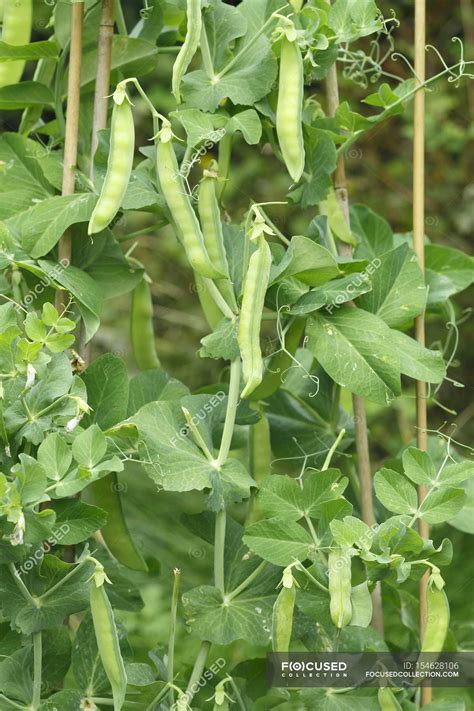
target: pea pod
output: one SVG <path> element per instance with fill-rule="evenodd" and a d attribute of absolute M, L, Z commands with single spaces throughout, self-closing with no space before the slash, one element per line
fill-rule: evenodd
<path fill-rule="evenodd" d="M 245 280 L 241 310 L 238 329 L 238 341 L 241 354 L 243 369 L 243 378 L 245 386 L 241 394 L 241 398 L 248 397 L 262 381 L 263 371 L 263 362 L 260 344 L 260 329 L 266 291 L 269 279 L 272 257 L 270 249 L 263 235 L 258 238 L 258 247 L 250 257 L 248 269 Z"/>
<path fill-rule="evenodd" d="M 380 687 L 378 691 L 378 700 L 380 708 L 380 711 L 402 711 L 402 708 L 399 703 L 391 689 L 388 687 Z"/>
<path fill-rule="evenodd" d="M 199 45 L 202 27 L 201 0 L 187 0 L 187 30 L 184 42 L 177 56 L 173 66 L 172 79 L 172 91 L 178 104 L 181 103 L 180 87 L 182 79 L 190 63 L 196 52 Z"/>
<path fill-rule="evenodd" d="M 291 567 L 287 567 L 283 573 L 283 583 L 282 588 L 277 598 L 273 608 L 272 627 L 272 648 L 274 652 L 288 652 L 292 633 L 294 609 L 296 596 L 296 585 L 291 572 Z"/>
<path fill-rule="evenodd" d="M 113 473 L 90 484 L 83 492 L 83 498 L 89 503 L 106 511 L 107 515 L 107 523 L 101 528 L 101 534 L 110 553 L 123 565 L 133 570 L 148 571 L 147 566 L 140 552 L 135 545 L 128 529 L 123 510 L 120 492 L 121 487 L 116 475 Z"/>
<path fill-rule="evenodd" d="M 441 652 L 443 648 L 449 625 L 450 613 L 449 602 L 443 588 L 439 589 L 434 583 L 427 590 L 427 597 L 426 602 L 427 616 L 426 625 L 421 648 L 421 652 Z"/>
<path fill-rule="evenodd" d="M 217 172 L 212 169 L 204 171 L 204 176 L 200 184 L 198 206 L 199 215 L 205 246 L 211 262 L 225 277 L 216 281 L 216 285 L 224 298 L 233 311 L 237 313 L 237 305 L 232 284 L 230 280 L 229 269 L 225 249 L 221 218 L 216 192 L 217 178 Z"/>
<path fill-rule="evenodd" d="M 261 383 L 252 393 L 250 399 L 253 400 L 262 400 L 271 396 L 281 385 L 283 381 L 284 375 L 293 362 L 291 357 L 296 351 L 300 343 L 301 339 L 306 323 L 304 319 L 296 319 L 289 327 L 285 339 L 285 350 L 281 350 L 271 357 L 270 362 Z"/>
<path fill-rule="evenodd" d="M 216 279 L 226 277 L 211 262 L 206 250 L 203 237 L 199 223 L 188 196 L 178 165 L 172 142 L 172 138 L 169 122 L 165 122 L 157 144 L 157 165 L 158 175 L 162 192 L 169 209 L 179 235 L 183 243 L 189 262 L 195 271 L 205 277 Z"/>
<path fill-rule="evenodd" d="M 88 231 L 89 236 L 101 231 L 108 226 L 119 210 L 129 182 L 133 164 L 135 137 L 133 117 L 131 106 L 126 95 L 121 94 L 122 103 L 115 102 L 112 115 L 110 138 L 110 148 L 106 174 L 99 198 L 89 222 Z"/>
<path fill-rule="evenodd" d="M 350 623 L 352 616 L 351 589 L 351 559 L 347 549 L 340 547 L 335 547 L 330 552 L 328 556 L 328 571 L 330 602 L 330 610 L 331 618 L 334 624 L 338 629 L 342 629 Z"/>
<path fill-rule="evenodd" d="M 126 691 L 127 679 L 124 665 L 120 650 L 119 641 L 113 611 L 104 588 L 104 584 L 97 585 L 94 577 L 90 585 L 90 604 L 95 634 L 101 660 L 112 690 L 114 705 L 114 711 L 120 711 L 124 705 Z"/>
<path fill-rule="evenodd" d="M 195 272 L 194 276 L 195 278 L 196 288 L 203 313 L 211 329 L 214 330 L 214 329 L 222 318 L 222 313 L 221 311 L 210 294 L 205 279 Z"/>
<path fill-rule="evenodd" d="M 295 183 L 302 177 L 305 163 L 305 154 L 302 125 L 302 113 L 304 90 L 304 75 L 303 62 L 300 49 L 296 41 L 290 41 L 284 34 L 281 43 L 281 48 L 278 101 L 276 115 L 276 128 L 279 143 L 287 170 Z"/>
<path fill-rule="evenodd" d="M 132 294 L 131 321 L 131 341 L 134 357 L 137 365 L 140 370 L 152 369 L 160 367 L 160 362 L 156 352 L 153 324 L 153 306 L 151 296 L 150 287 L 145 277 L 135 287 Z"/>
<path fill-rule="evenodd" d="M 2 41 L 14 46 L 29 44 L 31 35 L 33 13 L 32 0 L 5 0 L 3 11 L 3 16 Z M 0 62 L 0 88 L 9 85 L 18 83 L 22 76 L 25 64 L 25 60 L 19 60 L 15 61 Z"/>

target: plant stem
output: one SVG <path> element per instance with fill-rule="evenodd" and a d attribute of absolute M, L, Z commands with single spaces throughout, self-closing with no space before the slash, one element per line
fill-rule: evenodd
<path fill-rule="evenodd" d="M 207 641 L 203 641 L 200 648 L 194 664 L 193 670 L 186 690 L 186 695 L 189 707 L 196 692 L 192 689 L 196 685 L 203 673 L 211 645 L 211 643 Z"/>
<path fill-rule="evenodd" d="M 74 193 L 75 185 L 75 171 L 77 160 L 77 154 L 80 102 L 80 86 L 82 55 L 82 46 L 84 11 L 84 2 L 74 2 L 71 6 L 71 37 L 67 96 L 67 103 L 63 168 L 62 195 L 70 195 Z M 71 231 L 67 230 L 60 240 L 58 250 L 58 261 L 66 260 L 70 263 L 71 255 Z M 61 310 L 70 299 L 66 291 L 59 289 L 56 293 L 56 307 Z"/>
<path fill-rule="evenodd" d="M 231 364 L 227 409 L 219 452 L 217 460 L 217 464 L 219 467 L 223 465 L 227 459 L 230 449 L 239 397 L 240 385 L 241 361 L 239 356 Z"/>
<path fill-rule="evenodd" d="M 211 81 L 214 77 L 214 68 L 209 46 L 207 35 L 204 23 L 203 22 L 201 33 L 200 41 L 200 45 L 202 60 L 206 74 Z"/>
<path fill-rule="evenodd" d="M 372 489 L 372 482 L 366 413 L 364 399 L 354 394 L 352 398 L 355 423 L 356 447 L 361 495 L 361 507 L 362 519 L 371 528 L 376 522 L 373 506 Z M 334 187 L 338 204 L 348 225 L 350 226 L 349 203 L 345 170 L 344 157 L 342 153 L 338 156 L 334 178 Z M 336 114 L 339 104 L 339 96 L 337 72 L 336 64 L 333 64 L 327 76 L 327 87 L 328 115 L 332 117 Z M 373 606 L 372 626 L 383 636 L 383 614 L 381 596 L 380 583 L 378 583 L 372 594 Z M 352 248 L 349 244 L 340 243 L 339 250 L 342 255 L 352 256 Z"/>
<path fill-rule="evenodd" d="M 171 611 L 170 629 L 169 633 L 168 650 L 167 676 L 169 684 L 172 684 L 174 675 L 174 662 L 175 640 L 176 629 L 177 611 L 179 599 L 179 592 L 181 571 L 176 567 L 173 572 L 174 576 L 173 588 L 172 592 Z M 169 693 L 170 705 L 173 706 L 175 698 L 174 690 L 171 685 Z"/>
<path fill-rule="evenodd" d="M 39 708 L 41 704 L 42 673 L 42 633 L 39 631 L 33 635 L 33 648 L 34 660 L 33 685 L 32 706 L 35 710 Z"/>
<path fill-rule="evenodd" d="M 343 428 L 339 433 L 335 441 L 332 446 L 329 450 L 321 469 L 324 471 L 328 469 L 330 465 L 333 456 L 336 451 L 338 446 L 340 442 L 343 438 L 345 434 L 345 429 Z"/>
<path fill-rule="evenodd" d="M 0 693 L 0 700 L 5 700 L 9 705 L 10 706 L 20 709 L 25 710 L 28 708 L 24 706 L 19 704 Z"/>
<path fill-rule="evenodd" d="M 252 572 L 249 576 L 232 591 L 225 596 L 228 602 L 235 598 L 249 586 L 258 576 L 265 568 L 269 563 L 266 561 L 262 561 Z"/>
<path fill-rule="evenodd" d="M 216 513 L 215 528 L 214 553 L 214 585 L 224 596 L 225 588 L 225 568 L 224 564 L 225 554 L 226 515 L 226 510 L 222 509 Z"/>
<path fill-rule="evenodd" d="M 233 320 L 236 314 L 233 312 L 219 291 L 215 283 L 210 279 L 203 277 L 202 280 L 206 285 L 208 289 L 209 294 L 212 298 L 225 317 Z"/>
<path fill-rule="evenodd" d="M 43 601 L 64 584 L 68 580 L 81 570 L 82 567 L 91 560 L 86 557 L 79 563 L 68 573 L 55 584 L 44 593 L 38 597 L 38 601 Z"/>
<path fill-rule="evenodd" d="M 218 175 L 219 179 L 217 182 L 217 196 L 219 203 L 222 202 L 224 193 L 228 180 L 232 151 L 233 135 L 227 132 L 219 142 L 218 147 Z"/>
<path fill-rule="evenodd" d="M 128 33 L 120 0 L 115 0 L 115 18 L 119 34 L 127 37 Z"/>
<path fill-rule="evenodd" d="M 24 583 L 14 564 L 15 563 L 9 563 L 8 566 L 14 580 L 22 594 L 25 599 L 31 604 L 37 607 L 37 601 L 33 598 L 28 589 Z"/>

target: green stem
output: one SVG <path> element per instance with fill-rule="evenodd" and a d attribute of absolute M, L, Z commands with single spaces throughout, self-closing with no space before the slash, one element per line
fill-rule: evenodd
<path fill-rule="evenodd" d="M 124 16 L 123 11 L 120 0 L 115 0 L 115 19 L 117 26 L 118 31 L 120 35 L 128 36 L 128 31 L 126 25 Z"/>
<path fill-rule="evenodd" d="M 177 612 L 179 597 L 179 592 L 181 571 L 175 567 L 174 572 L 174 578 L 172 594 L 170 628 L 168 646 L 168 657 L 167 672 L 168 682 L 172 685 L 174 674 L 174 660 L 175 642 L 176 628 Z M 169 695 L 171 707 L 173 705 L 175 700 L 174 689 L 170 687 Z"/>
<path fill-rule="evenodd" d="M 219 142 L 218 147 L 218 177 L 219 179 L 217 183 L 217 196 L 219 203 L 222 202 L 223 196 L 228 180 L 232 151 L 233 135 L 227 132 Z"/>
<path fill-rule="evenodd" d="M 208 78 L 212 80 L 214 77 L 215 72 L 211 55 L 206 31 L 204 23 L 203 23 L 201 32 L 200 45 L 202 59 L 205 71 Z"/>
<path fill-rule="evenodd" d="M 220 448 L 216 464 L 220 468 L 226 462 L 230 449 L 235 422 L 236 413 L 239 399 L 240 385 L 241 362 L 240 357 L 231 362 L 229 387 L 227 408 Z"/>
<path fill-rule="evenodd" d="M 6 696 L 0 693 L 0 699 L 1 701 L 5 700 L 7 703 L 15 708 L 16 708 L 24 710 L 28 708 L 22 705 L 21 705 L 10 699 Z"/>
<path fill-rule="evenodd" d="M 38 598 L 38 602 L 43 601 L 61 587 L 65 584 L 65 582 L 75 575 L 87 562 L 90 562 L 90 558 L 85 558 L 81 562 L 77 564 L 75 568 L 68 573 L 59 581 L 40 596 Z"/>
<path fill-rule="evenodd" d="M 33 685 L 32 706 L 35 710 L 39 708 L 41 704 L 42 673 L 42 634 L 41 631 L 33 634 L 33 655 L 34 653 Z"/>
<path fill-rule="evenodd" d="M 241 711 L 246 711 L 246 707 L 241 696 L 238 688 L 233 678 L 229 676 L 229 682 L 231 686 L 235 696 L 239 707 L 240 707 Z"/>
<path fill-rule="evenodd" d="M 250 586 L 250 585 L 266 567 L 269 563 L 266 561 L 262 561 L 247 578 L 241 583 L 232 591 L 226 595 L 226 601 L 229 602 Z"/>
<path fill-rule="evenodd" d="M 327 587 L 326 587 L 315 578 L 302 564 L 297 567 L 297 568 L 300 572 L 304 573 L 309 580 L 315 585 L 322 590 L 327 593 L 329 592 Z"/>
<path fill-rule="evenodd" d="M 267 213 L 263 209 L 260 205 L 259 209 L 269 227 L 274 231 L 276 236 L 287 246 L 290 246 L 290 241 L 279 229 L 275 224 L 269 217 Z"/>
<path fill-rule="evenodd" d="M 215 528 L 214 555 L 214 585 L 224 596 L 225 588 L 225 567 L 224 563 L 225 557 L 225 544 L 226 522 L 226 512 L 224 508 L 216 513 Z"/>
<path fill-rule="evenodd" d="M 342 429 L 336 439 L 329 451 L 326 457 L 322 467 L 322 472 L 328 469 L 330 465 L 333 456 L 340 442 L 345 434 L 345 429 Z"/>
<path fill-rule="evenodd" d="M 208 655 L 211 647 L 211 643 L 207 641 L 203 641 L 196 658 L 186 691 L 187 700 L 189 707 L 196 692 L 192 689 L 200 679 L 203 673 Z"/>
<path fill-rule="evenodd" d="M 208 289 L 209 294 L 212 298 L 217 306 L 225 317 L 234 320 L 236 314 L 233 312 L 219 291 L 215 283 L 211 280 L 207 278 L 203 277 L 202 280 L 206 285 Z"/>
<path fill-rule="evenodd" d="M 10 571 L 17 586 L 21 592 L 23 596 L 28 602 L 38 608 L 38 602 L 32 596 L 23 581 L 14 564 L 15 563 L 9 563 L 8 566 Z"/>

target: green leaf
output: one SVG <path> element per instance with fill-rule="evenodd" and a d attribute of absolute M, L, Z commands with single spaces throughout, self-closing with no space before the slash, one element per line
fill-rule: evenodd
<path fill-rule="evenodd" d="M 426 301 L 426 290 L 423 275 L 418 265 L 416 256 L 409 248 L 407 244 L 403 244 L 393 250 L 381 256 L 377 262 L 373 262 L 377 268 L 371 273 L 372 290 L 360 298 L 358 303 L 361 307 L 379 316 L 390 326 L 394 327 L 402 325 L 423 311 Z"/>
<path fill-rule="evenodd" d="M 72 454 L 71 449 L 61 434 L 54 432 L 48 435 L 41 444 L 38 449 L 37 457 L 40 464 L 44 469 L 48 478 L 53 480 L 58 481 L 67 473 L 72 461 Z"/>
<path fill-rule="evenodd" d="M 9 656 L 5 656 L 0 663 L 0 688 L 3 693 L 28 704 L 32 697 L 32 682 L 31 675 L 32 647 L 29 645 L 19 649 Z M 16 708 L 13 706 L 7 706 L 5 703 L 5 709 Z M 5 702 L 2 699 L 2 706 Z"/>
<path fill-rule="evenodd" d="M 460 488 L 451 488 L 447 490 L 430 491 L 423 501 L 420 508 L 420 516 L 427 522 L 431 524 L 441 523 L 448 520 L 460 512 L 463 507 L 467 497 L 465 491 Z"/>
<path fill-rule="evenodd" d="M 82 695 L 79 691 L 72 689 L 66 689 L 58 692 L 54 694 L 41 704 L 38 711 L 57 711 L 61 708 L 61 711 L 76 711 L 79 709 L 82 702 Z"/>
<path fill-rule="evenodd" d="M 460 531 L 474 535 L 474 481 L 472 479 L 464 483 L 463 487 L 466 497 L 463 507 L 460 511 L 449 519 L 449 524 Z"/>
<path fill-rule="evenodd" d="M 434 272 L 449 280 L 451 286 L 451 295 L 462 291 L 471 285 L 474 280 L 474 258 L 471 256 L 453 248 L 439 245 L 425 245 L 425 265 L 428 272 Z"/>
<path fill-rule="evenodd" d="M 240 355 L 240 351 L 237 339 L 237 322 L 224 317 L 216 326 L 213 333 L 201 339 L 202 348 L 198 351 L 201 358 L 232 360 Z"/>
<path fill-rule="evenodd" d="M 36 60 L 44 58 L 56 58 L 59 53 L 59 46 L 53 41 L 40 41 L 22 45 L 15 45 L 9 44 L 0 40 L 0 61 L 13 60 Z"/>
<path fill-rule="evenodd" d="M 346 387 L 353 392 L 372 401 L 387 405 L 400 391 L 400 374 L 398 358 L 391 344 L 391 332 L 384 322 L 378 317 L 356 308 L 342 307 L 338 312 L 329 317 L 318 313 L 308 321 L 307 328 L 308 342 L 307 347 L 314 355 L 331 378 L 342 387 Z"/>
<path fill-rule="evenodd" d="M 279 264 L 272 266 L 270 280 L 271 284 L 292 276 L 296 277 L 307 285 L 316 286 L 338 276 L 340 272 L 335 259 L 328 250 L 304 236 L 293 236 L 289 246 Z"/>
<path fill-rule="evenodd" d="M 353 245 L 357 243 L 353 235 L 340 206 L 334 189 L 330 189 L 326 198 L 320 203 L 320 214 L 327 216 L 328 225 L 334 237 L 342 242 Z"/>
<path fill-rule="evenodd" d="M 352 300 L 363 294 L 371 290 L 372 286 L 369 277 L 364 273 L 355 273 L 347 276 L 329 281 L 301 296 L 296 304 L 291 307 L 290 314 L 307 314 L 326 306 L 330 312 L 342 304 Z"/>
<path fill-rule="evenodd" d="M 393 250 L 394 246 L 394 239 L 392 230 L 388 222 L 383 218 L 364 205 L 353 205 L 350 210 L 350 219 L 352 232 L 358 237 L 359 243 L 354 251 L 354 257 L 371 260 Z"/>
<path fill-rule="evenodd" d="M 474 462 L 467 460 L 449 465 L 442 468 L 438 480 L 442 486 L 452 486 L 468 480 L 469 479 L 474 476 Z"/>
<path fill-rule="evenodd" d="M 436 479 L 436 470 L 429 454 L 413 447 L 404 450 L 402 459 L 405 475 L 414 483 L 428 486 Z"/>
<path fill-rule="evenodd" d="M 135 37 L 129 37 L 125 35 L 113 35 L 112 47 L 111 70 L 121 70 L 125 76 L 138 76 L 144 73 L 142 69 L 151 70 L 155 67 L 158 54 L 158 49 L 155 43 Z M 96 43 L 91 43 L 84 53 L 82 58 L 81 75 L 81 86 L 85 86 L 95 81 L 96 77 L 97 55 L 97 48 Z M 139 66 L 140 70 L 136 75 L 133 70 Z"/>
<path fill-rule="evenodd" d="M 328 25 L 336 33 L 336 42 L 352 42 L 359 38 L 382 30 L 383 26 L 380 12 L 374 0 L 336 0 L 329 10 L 328 19 Z"/>
<path fill-rule="evenodd" d="M 129 393 L 129 387 L 127 369 L 122 359 L 110 353 L 101 356 L 92 362 L 82 376 L 87 389 L 87 401 L 93 412 L 83 418 L 82 424 L 86 427 L 95 422 L 102 430 L 106 430 L 127 417 L 127 405 Z"/>
<path fill-rule="evenodd" d="M 0 88 L 0 110 L 16 110 L 31 107 L 41 107 L 47 105 L 52 106 L 54 102 L 54 98 L 50 89 L 42 83 L 34 81 L 22 81 L 21 83 L 5 86 Z"/>
<path fill-rule="evenodd" d="M 7 224 L 17 235 L 27 253 L 34 259 L 45 255 L 56 245 L 60 238 L 71 225 L 82 222 L 88 222 L 97 199 L 93 193 L 77 193 L 73 195 L 57 196 L 46 198 L 26 211 L 8 220 Z"/>
<path fill-rule="evenodd" d="M 103 459 L 107 449 L 107 444 L 106 437 L 97 425 L 93 424 L 87 429 L 79 434 L 74 440 L 72 447 L 72 453 L 76 462 L 88 469 L 91 469 Z"/>
<path fill-rule="evenodd" d="M 56 513 L 56 520 L 55 525 L 62 533 L 60 540 L 61 545 L 74 545 L 83 541 L 90 537 L 93 533 L 103 527 L 107 520 L 107 515 L 105 511 L 95 506 L 88 504 L 76 499 L 68 499 L 55 502 L 54 509 Z"/>
<path fill-rule="evenodd" d="M 179 400 L 184 396 L 189 395 L 189 389 L 179 381 L 160 369 L 156 369 L 141 372 L 130 380 L 130 390 L 127 414 L 129 416 L 133 415 L 145 405 L 152 402 L 160 400 Z"/>
<path fill-rule="evenodd" d="M 371 546 L 373 535 L 370 528 L 362 521 L 352 516 L 345 516 L 343 520 L 334 519 L 330 524 L 330 528 L 336 543 L 341 546 L 349 548 L 355 544 L 364 549 L 369 549 Z"/>
<path fill-rule="evenodd" d="M 90 613 L 83 618 L 75 637 L 72 653 L 72 671 L 76 684 L 82 692 L 97 696 L 105 691 L 109 686 L 108 680 L 100 658 L 91 616 Z"/>
<path fill-rule="evenodd" d="M 226 129 L 227 133 L 241 132 L 246 142 L 250 145 L 255 145 L 259 143 L 262 135 L 262 125 L 259 117 L 257 113 L 254 109 L 247 109 L 247 110 L 234 114 L 227 124 Z"/>
<path fill-rule="evenodd" d="M 262 558 L 276 565 L 285 567 L 297 560 L 303 561 L 314 556 L 316 552 L 314 542 L 309 534 L 302 526 L 285 518 L 274 518 L 258 522 L 248 527 L 243 538 L 244 543 L 255 553 Z"/>
<path fill-rule="evenodd" d="M 418 505 L 418 499 L 416 489 L 399 473 L 389 469 L 384 468 L 377 472 L 374 478 L 374 483 L 376 495 L 380 502 L 391 512 L 401 514 L 413 514 L 417 511 Z"/>
<path fill-rule="evenodd" d="M 441 352 L 431 350 L 422 346 L 416 341 L 404 333 L 392 329 L 390 332 L 390 337 L 393 348 L 399 357 L 400 367 L 400 371 L 404 374 L 412 378 L 422 380 L 431 383 L 440 383 L 446 376 L 446 365 Z"/>
<path fill-rule="evenodd" d="M 44 491 L 46 487 L 46 473 L 42 466 L 32 457 L 22 452 L 19 456 L 20 462 L 12 467 L 11 471 L 15 476 L 15 485 L 20 495 L 22 507 L 33 506 L 44 500 Z"/>

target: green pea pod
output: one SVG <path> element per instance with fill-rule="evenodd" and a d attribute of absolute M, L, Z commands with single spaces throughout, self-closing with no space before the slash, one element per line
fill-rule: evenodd
<path fill-rule="evenodd" d="M 110 553 L 122 564 L 130 569 L 147 572 L 148 568 L 141 554 L 134 543 L 126 523 L 123 511 L 120 492 L 121 488 L 116 475 L 113 473 L 90 484 L 83 492 L 83 498 L 89 503 L 106 511 L 107 515 L 107 523 L 101 528 L 101 534 Z"/>
<path fill-rule="evenodd" d="M 305 162 L 305 154 L 302 124 L 302 114 L 304 90 L 304 73 L 303 62 L 300 49 L 296 41 L 289 41 L 284 35 L 281 44 L 281 48 L 278 101 L 276 115 L 276 126 L 279 143 L 287 169 L 294 182 L 298 182 L 303 173 Z"/>
<path fill-rule="evenodd" d="M 295 319 L 288 329 L 285 339 L 285 351 L 281 350 L 271 357 L 270 362 L 264 375 L 261 384 L 251 393 L 250 400 L 262 400 L 271 396 L 281 385 L 286 372 L 293 362 L 291 357 L 296 351 L 300 343 L 306 323 L 304 319 Z"/>
<path fill-rule="evenodd" d="M 380 711 L 402 711 L 402 708 L 399 703 L 391 689 L 388 687 L 380 687 L 378 691 L 378 700 L 380 708 Z"/>
<path fill-rule="evenodd" d="M 127 679 L 124 665 L 120 650 L 119 641 L 113 611 L 103 585 L 97 586 L 94 578 L 90 585 L 90 604 L 94 628 L 100 657 L 112 690 L 114 705 L 114 711 L 120 711 L 124 704 L 126 691 Z"/>
<path fill-rule="evenodd" d="M 229 268 L 226 255 L 219 207 L 216 193 L 217 175 L 215 171 L 209 170 L 204 172 L 204 176 L 200 184 L 199 191 L 198 210 L 206 249 L 211 262 L 219 272 L 225 275 L 225 279 L 217 279 L 216 285 L 229 306 L 234 312 L 238 310 L 234 292 L 229 273 Z"/>
<path fill-rule="evenodd" d="M 187 0 L 187 30 L 184 42 L 177 56 L 173 66 L 172 79 L 172 91 L 178 104 L 181 103 L 180 87 L 182 79 L 190 63 L 196 52 L 199 45 L 202 27 L 201 0 Z"/>
<path fill-rule="evenodd" d="M 211 329 L 214 330 L 217 325 L 222 318 L 222 313 L 221 311 L 210 294 L 205 279 L 195 272 L 194 274 L 196 286 L 196 288 L 203 313 Z"/>
<path fill-rule="evenodd" d="M 296 588 L 294 584 L 290 587 L 283 586 L 278 596 L 273 608 L 272 627 L 272 648 L 274 652 L 288 652 L 291 639 L 293 623 L 293 618 L 296 595 Z"/>
<path fill-rule="evenodd" d="M 32 0 L 5 0 L 3 11 L 3 16 L 2 41 L 15 46 L 28 44 L 30 42 L 33 14 Z M 25 65 L 25 60 L 19 60 L 15 61 L 0 62 L 0 88 L 9 85 L 18 83 L 22 76 Z"/>
<path fill-rule="evenodd" d="M 188 196 L 178 165 L 171 138 L 164 140 L 160 137 L 157 143 L 157 168 L 161 189 L 180 237 L 183 243 L 189 262 L 195 271 L 205 277 L 217 279 L 226 277 L 211 262 L 206 250 L 203 237 L 199 223 Z"/>
<path fill-rule="evenodd" d="M 439 589 L 434 584 L 428 588 L 426 595 L 427 618 L 425 631 L 422 643 L 421 652 L 435 652 L 440 653 L 443 648 L 448 630 L 450 617 L 450 611 L 449 602 L 443 588 Z"/>
<path fill-rule="evenodd" d="M 238 329 L 238 339 L 243 365 L 243 378 L 245 386 L 241 394 L 241 398 L 248 397 L 262 381 L 263 371 L 263 362 L 260 344 L 260 329 L 266 291 L 269 279 L 272 257 L 269 246 L 262 235 L 259 239 L 258 247 L 250 257 L 248 269 L 245 280 L 241 310 Z"/>
<path fill-rule="evenodd" d="M 133 291 L 132 296 L 131 319 L 130 323 L 131 329 L 131 340 L 134 357 L 137 365 L 140 370 L 146 370 L 160 367 L 160 362 L 156 352 L 154 331 L 153 326 L 153 306 L 151 297 L 150 286 L 144 277 L 136 286 Z"/>
<path fill-rule="evenodd" d="M 328 558 L 328 576 L 330 600 L 330 610 L 331 618 L 334 624 L 338 629 L 342 629 L 350 623 L 352 616 L 351 589 L 351 559 L 347 550 L 341 547 L 336 547 L 330 551 Z"/>
<path fill-rule="evenodd" d="M 133 165 L 135 135 L 133 117 L 131 106 L 124 93 L 121 104 L 114 102 L 111 125 L 110 140 L 110 148 L 106 174 L 99 198 L 89 222 L 87 234 L 92 235 L 105 229 L 117 214 L 128 186 Z"/>

